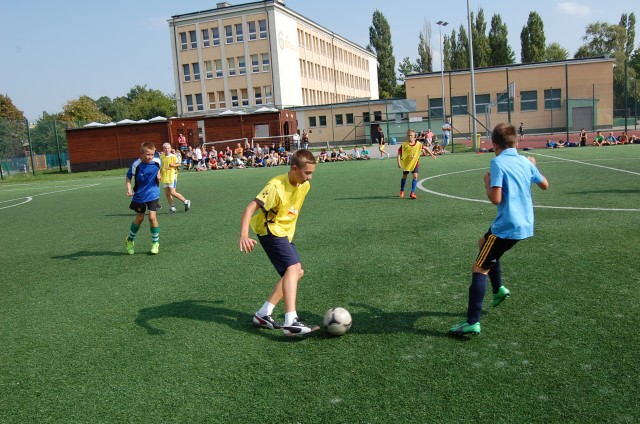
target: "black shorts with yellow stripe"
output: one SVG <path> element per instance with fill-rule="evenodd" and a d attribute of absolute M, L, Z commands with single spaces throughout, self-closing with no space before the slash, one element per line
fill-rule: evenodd
<path fill-rule="evenodd" d="M 490 229 L 484 236 L 484 242 L 474 263 L 481 268 L 486 269 L 491 269 L 504 253 L 513 247 L 519 240 L 507 239 L 503 239 L 492 234 Z"/>

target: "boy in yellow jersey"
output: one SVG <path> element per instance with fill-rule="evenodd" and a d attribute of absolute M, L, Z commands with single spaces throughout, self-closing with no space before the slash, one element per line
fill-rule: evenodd
<path fill-rule="evenodd" d="M 299 213 L 310 187 L 310 183 L 316 164 L 314 155 L 309 150 L 301 149 L 294 153 L 291 160 L 291 167 L 288 173 L 271 179 L 267 184 L 249 204 L 242 214 L 239 245 L 241 252 L 250 253 L 257 242 L 249 237 L 249 226 L 256 233 L 264 250 L 281 278 L 277 282 L 270 296 L 253 318 L 254 324 L 269 329 L 282 329 L 285 335 L 305 334 L 318 330 L 320 326 L 304 324 L 297 316 L 296 305 L 297 286 L 304 273 L 296 247 L 292 242 Z M 282 325 L 272 318 L 272 313 L 275 307 L 283 298 L 285 306 L 285 321 Z"/>
<path fill-rule="evenodd" d="M 159 156 L 162 164 L 161 173 L 161 179 L 170 208 L 169 213 L 170 214 L 176 213 L 176 210 L 173 199 L 174 197 L 184 202 L 185 212 L 189 210 L 191 202 L 185 198 L 176 190 L 177 184 L 177 171 L 180 166 L 177 156 L 171 153 L 171 147 L 170 143 L 163 143 L 163 153 Z"/>
<path fill-rule="evenodd" d="M 419 160 L 422 153 L 423 147 L 422 143 L 416 140 L 416 134 L 414 130 L 411 129 L 407 131 L 407 140 L 402 144 L 398 150 L 397 161 L 398 167 L 402 169 L 403 173 L 400 185 L 400 198 L 404 197 L 405 186 L 408 174 L 411 172 L 413 175 L 410 197 L 412 199 L 416 199 L 416 194 L 417 182 L 420 164 Z M 436 159 L 435 155 L 428 149 L 426 150 L 432 158 Z"/>

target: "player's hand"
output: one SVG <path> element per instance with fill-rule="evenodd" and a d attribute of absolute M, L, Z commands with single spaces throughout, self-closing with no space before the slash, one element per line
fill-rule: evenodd
<path fill-rule="evenodd" d="M 129 197 L 132 197 L 133 196 L 133 192 L 131 190 L 127 190 L 127 194 L 125 194 Z"/>
<path fill-rule="evenodd" d="M 490 172 L 487 172 L 484 176 L 484 181 L 486 186 L 488 187 L 490 184 L 491 179 Z"/>
<path fill-rule="evenodd" d="M 240 249 L 241 252 L 250 253 L 254 248 L 256 244 L 256 241 L 247 236 L 242 236 L 239 243 Z"/>
<path fill-rule="evenodd" d="M 531 156 L 529 156 L 526 158 L 530 160 L 535 167 L 537 164 L 535 157 Z"/>

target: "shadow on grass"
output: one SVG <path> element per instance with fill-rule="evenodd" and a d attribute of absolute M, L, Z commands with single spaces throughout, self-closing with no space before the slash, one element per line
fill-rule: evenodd
<path fill-rule="evenodd" d="M 360 334 L 387 334 L 403 332 L 436 337 L 448 337 L 447 331 L 427 329 L 423 328 L 416 328 L 416 323 L 419 319 L 427 317 L 460 317 L 460 313 L 429 311 L 415 311 L 409 312 L 387 311 L 361 303 L 349 303 L 350 306 L 364 309 L 364 311 L 357 311 L 351 312 L 353 323 L 353 327 L 352 332 Z"/>
<path fill-rule="evenodd" d="M 336 198 L 333 200 L 400 200 L 399 196 L 395 195 L 397 196 L 368 196 L 352 197 L 348 197 Z"/>
<path fill-rule="evenodd" d="M 88 251 L 84 250 L 86 251 L 81 251 L 64 255 L 52 256 L 52 259 L 65 259 L 76 260 L 85 257 L 108 256 L 118 256 L 129 255 L 125 252 L 107 251 Z"/>

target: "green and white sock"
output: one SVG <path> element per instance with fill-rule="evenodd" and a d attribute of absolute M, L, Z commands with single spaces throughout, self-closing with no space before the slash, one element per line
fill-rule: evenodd
<path fill-rule="evenodd" d="M 151 227 L 151 231 L 152 241 L 154 243 L 159 243 L 159 238 L 160 230 L 159 226 L 157 227 Z"/>
<path fill-rule="evenodd" d="M 133 241 L 135 238 L 136 234 L 138 231 L 140 227 L 141 226 L 134 224 L 136 223 L 132 223 L 131 225 L 129 234 L 128 239 L 129 241 Z"/>

